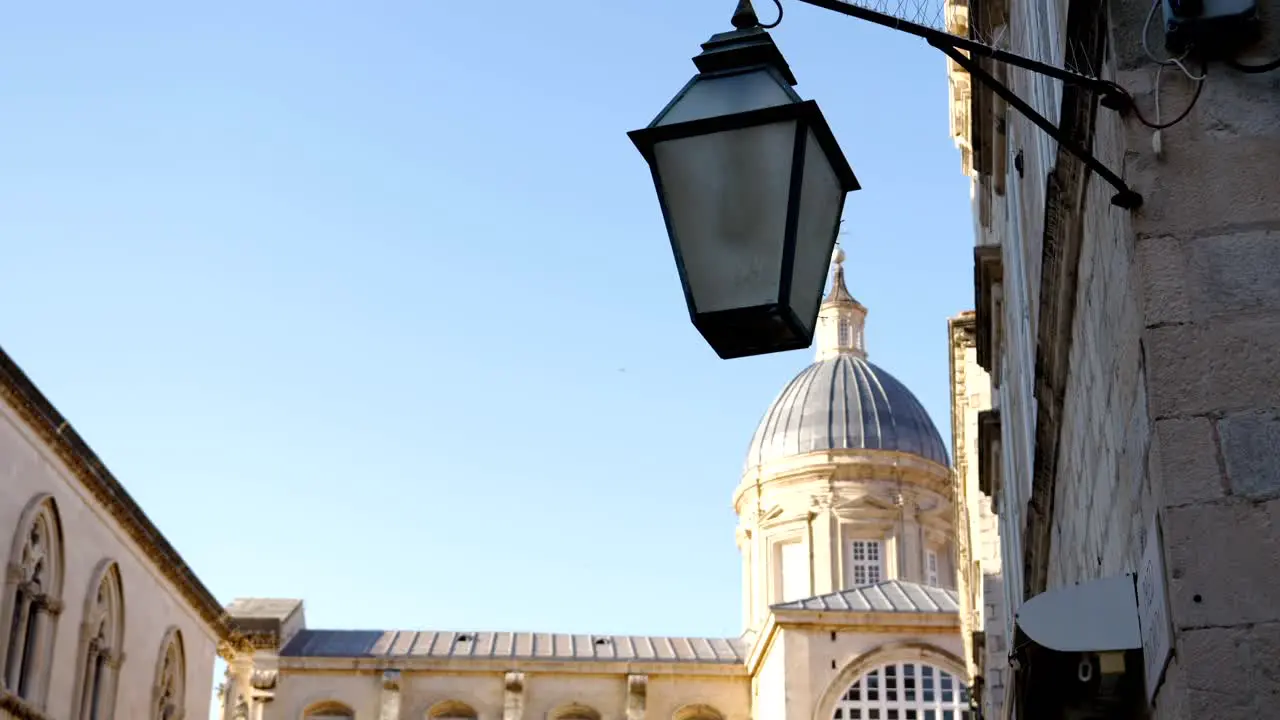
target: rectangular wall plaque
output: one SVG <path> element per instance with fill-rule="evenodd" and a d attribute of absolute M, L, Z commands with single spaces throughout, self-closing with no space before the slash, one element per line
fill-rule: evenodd
<path fill-rule="evenodd" d="M 1163 540 L 1157 511 L 1153 516 L 1149 524 L 1146 536 L 1145 547 L 1136 580 L 1138 611 L 1144 661 L 1145 682 L 1148 702 L 1152 702 L 1163 678 L 1163 674 L 1172 653 L 1171 628 L 1168 606 Z"/>

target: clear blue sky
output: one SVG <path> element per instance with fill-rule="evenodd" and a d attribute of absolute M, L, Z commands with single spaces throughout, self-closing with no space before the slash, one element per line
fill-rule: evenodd
<path fill-rule="evenodd" d="M 624 133 L 647 123 L 694 72 L 690 59 L 710 34 L 727 28 L 734 0 L 562 0 L 556 3 L 290 0 L 191 3 L 14 3 L 0 25 L 1 230 L 0 341 L 91 444 L 221 601 L 250 595 L 305 597 L 311 626 L 736 635 L 740 629 L 738 560 L 730 499 L 754 425 L 779 388 L 812 359 L 810 350 L 737 361 L 719 361 L 689 324 L 647 169 Z M 971 306 L 972 230 L 968 186 L 949 135 L 945 59 L 916 38 L 786 0 L 787 18 L 774 33 L 808 97 L 818 100 L 865 187 L 847 202 L 852 293 L 869 307 L 870 358 L 914 388 L 949 441 L 946 318 Z"/>

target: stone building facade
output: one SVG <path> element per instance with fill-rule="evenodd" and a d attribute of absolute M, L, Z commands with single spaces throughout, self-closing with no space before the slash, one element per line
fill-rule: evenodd
<path fill-rule="evenodd" d="M 207 715 L 216 647 L 232 635 L 224 610 L 75 431 L 5 353 L 0 353 L 0 544 L 6 567 L 0 591 L 0 720 L 194 720 Z"/>
<path fill-rule="evenodd" d="M 991 425 L 991 384 L 987 371 L 977 363 L 975 312 L 969 311 L 948 320 L 950 357 L 952 446 L 956 495 L 965 499 L 957 505 L 957 561 L 962 591 L 960 599 L 965 655 L 974 687 L 973 692 L 986 718 L 1002 717 L 1007 675 L 1004 665 L 1008 650 L 1005 622 L 1000 526 L 989 488 L 982 486 L 980 468 L 983 462 L 979 451 L 984 430 Z"/>
<path fill-rule="evenodd" d="M 75 431 L 5 353 L 0 352 L 0 529 L 8 562 L 0 597 L 0 720 L 180 720 L 203 717 L 211 694 L 218 699 L 217 720 L 407 720 L 411 718 L 495 720 L 971 720 L 975 715 L 971 638 L 983 614 L 970 585 L 991 572 L 991 522 L 969 469 L 956 476 L 941 434 L 912 392 L 868 358 L 863 329 L 868 310 L 848 293 L 838 250 L 817 330 L 817 358 L 786 385 L 762 417 L 731 500 L 739 518 L 736 536 L 742 559 L 742 635 L 730 638 L 640 637 L 584 634 L 333 630 L 308 627 L 301 600 L 243 599 L 222 607 Z M 956 389 L 964 457 L 971 458 L 976 412 L 987 391 L 974 358 L 970 317 Z M 213 665 L 218 654 L 228 662 L 225 682 L 213 689 Z"/>
<path fill-rule="evenodd" d="M 742 636 L 730 638 L 691 638 L 486 632 L 358 631 L 307 627 L 302 601 L 254 598 L 234 601 L 227 610 L 253 650 L 233 656 L 220 692 L 222 720 L 403 720 L 429 718 L 484 720 L 890 720 L 966 720 L 972 717 L 960 598 L 969 595 L 956 560 L 958 546 L 981 546 L 981 520 L 967 521 L 969 495 L 957 494 L 945 444 L 922 406 L 902 384 L 867 359 L 863 330 L 867 310 L 847 291 L 838 253 L 832 286 L 819 315 L 816 361 L 790 381 L 765 413 L 751 442 L 742 476 L 731 496 L 739 519 L 736 535 L 742 558 Z M 957 524 L 969 529 L 960 541 Z"/>
<path fill-rule="evenodd" d="M 1185 119 L 1155 134 L 1133 111 L 1122 115 L 1101 105 L 1095 94 L 1017 68 L 988 64 L 1011 88 L 1145 196 L 1135 212 L 1112 205 L 1113 189 L 1023 117 L 952 65 L 953 128 L 974 193 L 977 360 L 990 372 L 994 388 L 982 481 L 996 493 L 1004 546 L 1005 632 L 1015 638 L 1017 610 L 1036 596 L 1103 578 L 1143 574 L 1158 592 L 1138 597 L 1143 644 L 1138 665 L 1124 670 L 1140 679 L 1129 716 L 1238 718 L 1276 717 L 1280 630 L 1280 374 L 1280 184 L 1268 161 L 1280 151 L 1280 102 L 1274 74 L 1240 72 L 1228 62 L 1208 62 L 1203 81 L 1194 55 L 1180 68 L 1166 64 L 1158 8 L 1143 0 L 950 0 L 950 29 L 1032 58 L 1116 81 L 1153 125 L 1193 105 Z M 1259 42 L 1237 50 L 1247 63 L 1280 55 L 1280 2 L 1261 0 Z M 1018 672 L 1009 713 L 1025 718 L 1048 691 Z"/>

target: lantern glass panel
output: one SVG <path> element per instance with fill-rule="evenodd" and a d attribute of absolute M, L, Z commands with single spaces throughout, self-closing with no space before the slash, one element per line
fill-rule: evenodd
<path fill-rule="evenodd" d="M 840 218 L 846 193 L 826 153 L 811 130 L 806 130 L 804 160 L 789 304 L 809 333 L 813 330 L 821 299 L 830 260 L 838 231 Z"/>
<path fill-rule="evenodd" d="M 798 102 L 799 98 L 792 89 L 784 85 L 773 71 L 762 68 L 746 72 L 708 77 L 696 77 L 663 113 L 653 125 L 660 126 L 745 112 L 753 110 Z"/>
<path fill-rule="evenodd" d="M 784 121 L 659 142 L 654 148 L 655 170 L 660 184 L 670 232 L 683 269 L 694 312 L 699 314 L 778 303 L 792 166 L 797 128 L 797 121 Z"/>

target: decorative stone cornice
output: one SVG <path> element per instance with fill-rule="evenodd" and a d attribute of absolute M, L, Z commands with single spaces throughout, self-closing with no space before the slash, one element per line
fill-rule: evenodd
<path fill-rule="evenodd" d="M 231 637 L 222 639 L 218 642 L 216 651 L 218 656 L 229 663 L 240 657 L 251 656 L 256 648 L 244 638 L 237 633 L 233 633 Z"/>
<path fill-rule="evenodd" d="M 910 453 L 895 451 L 859 449 L 837 449 L 818 451 L 790 457 L 756 468 L 744 475 L 734 493 L 733 506 L 739 514 L 753 505 L 755 497 L 771 488 L 818 483 L 835 487 L 850 482 L 899 481 L 939 489 L 944 495 L 950 492 L 951 468 Z"/>
<path fill-rule="evenodd" d="M 275 631 L 267 630 L 258 631 L 254 630 L 247 630 L 239 627 L 236 631 L 240 634 L 245 644 L 254 650 L 278 650 L 280 647 L 280 640 L 279 635 Z M 234 618 L 232 622 L 234 626 Z"/>
<path fill-rule="evenodd" d="M 236 635 L 221 605 L 93 451 L 6 352 L 0 349 L 0 397 L 69 469 L 79 482 L 110 515 L 142 550 L 158 572 L 167 578 L 219 639 L 230 640 Z"/>

